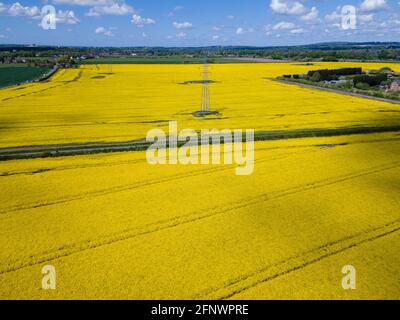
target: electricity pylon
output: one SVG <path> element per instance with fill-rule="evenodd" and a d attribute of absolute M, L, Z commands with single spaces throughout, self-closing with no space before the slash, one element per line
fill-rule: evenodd
<path fill-rule="evenodd" d="M 204 111 L 209 112 L 211 109 L 210 97 L 209 88 L 208 71 L 208 67 L 207 58 L 204 63 L 203 75 L 202 94 L 202 98 L 201 111 Z"/>

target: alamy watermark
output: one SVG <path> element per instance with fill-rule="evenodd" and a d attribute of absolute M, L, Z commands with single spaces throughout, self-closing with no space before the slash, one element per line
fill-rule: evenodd
<path fill-rule="evenodd" d="M 43 273 L 42 282 L 42 289 L 47 290 L 55 290 L 56 288 L 56 270 L 54 266 L 50 265 L 44 265 L 41 271 L 42 275 Z"/>
<path fill-rule="evenodd" d="M 356 269 L 354 266 L 350 265 L 347 265 L 342 268 L 342 272 L 345 276 L 342 279 L 342 288 L 346 290 L 355 290 L 356 288 Z"/>
<path fill-rule="evenodd" d="M 341 28 L 344 30 L 352 30 L 356 29 L 357 25 L 357 10 L 355 6 L 351 5 L 346 5 L 342 7 L 341 14 Z"/>
<path fill-rule="evenodd" d="M 193 164 L 224 164 L 228 165 L 237 164 L 236 175 L 249 175 L 253 173 L 254 169 L 254 130 L 245 130 L 237 129 L 233 130 L 227 129 L 220 130 L 216 129 L 202 129 L 199 133 L 192 129 L 183 129 L 178 134 L 177 122 L 172 120 L 169 124 L 169 129 L 168 134 L 159 128 L 150 130 L 147 135 L 146 141 L 151 144 L 146 153 L 147 162 L 153 165 L 160 164 L 164 165 L 169 164 L 180 164 L 184 165 Z"/>
<path fill-rule="evenodd" d="M 41 11 L 41 15 L 42 19 L 40 24 L 43 30 L 55 30 L 56 28 L 57 21 L 56 12 L 56 8 L 51 5 L 47 5 L 43 7 Z"/>

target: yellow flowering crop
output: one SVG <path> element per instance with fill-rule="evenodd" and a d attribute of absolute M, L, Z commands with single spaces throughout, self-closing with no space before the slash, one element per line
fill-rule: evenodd
<path fill-rule="evenodd" d="M 399 205 L 397 178 L 399 174 L 399 137 L 394 133 L 323 138 L 310 138 L 256 143 L 255 173 L 251 176 L 237 177 L 231 166 L 195 165 L 150 166 L 145 159 L 145 152 L 106 154 L 57 158 L 7 161 L 0 163 L 2 199 L 0 206 L 1 231 L 0 238 L 0 298 L 99 298 L 166 299 L 207 298 L 399 298 L 398 283 L 393 283 L 399 272 L 398 253 Z M 359 269 L 358 290 L 346 291 L 341 288 L 341 267 L 351 262 Z M 41 289 L 41 267 L 52 264 L 57 270 L 57 290 Z"/>
<path fill-rule="evenodd" d="M 6 161 L 0 162 L 0 247 L 0 299 L 197 299 L 399 299 L 400 202 L 399 198 L 400 138 L 398 132 L 382 133 L 256 142 L 254 173 L 248 176 L 235 176 L 235 165 L 149 165 L 145 151 Z M 311 67 L 293 63 L 271 64 L 231 64 L 210 66 L 210 78 L 216 82 L 210 85 L 212 109 L 219 111 L 221 116 L 205 120 L 191 115 L 200 108 L 201 84 L 181 84 L 201 78 L 201 65 L 141 65 L 85 66 L 78 69 L 61 70 L 48 82 L 25 85 L 0 91 L 0 147 L 38 145 L 95 141 L 126 141 L 144 138 L 148 130 L 159 127 L 167 131 L 168 120 L 177 120 L 179 128 L 253 129 L 263 131 L 364 126 L 399 125 L 399 105 L 286 85 L 268 80 L 279 75 L 306 72 L 310 69 L 362 66 L 366 70 L 388 66 L 400 72 L 399 64 L 347 63 L 318 63 Z M 341 267 L 351 264 L 357 269 L 357 290 L 343 290 Z M 49 265 L 56 268 L 56 290 L 42 290 L 42 268 Z"/>
<path fill-rule="evenodd" d="M 384 120 L 376 118 L 377 111 L 394 109 L 392 104 L 300 88 L 296 86 L 277 83 L 265 79 L 285 74 L 305 73 L 310 69 L 362 66 L 366 70 L 388 66 L 400 72 L 400 64 L 350 63 L 316 63 L 313 67 L 294 63 L 278 63 L 274 64 L 218 64 L 210 66 L 210 79 L 216 82 L 210 85 L 212 109 L 220 112 L 220 118 L 204 120 L 193 117 L 192 113 L 199 110 L 201 105 L 201 84 L 181 84 L 188 81 L 201 80 L 202 65 L 113 65 L 111 71 L 107 65 L 89 65 L 76 69 L 60 70 L 49 82 L 31 84 L 0 91 L 0 118 L 1 124 L 0 147 L 56 144 L 103 141 L 128 141 L 145 138 L 147 131 L 155 127 L 166 129 L 168 120 L 176 120 L 181 128 L 219 128 L 250 128 L 259 131 L 266 131 L 287 129 L 341 127 L 359 125 L 393 124 L 396 114 Z"/>

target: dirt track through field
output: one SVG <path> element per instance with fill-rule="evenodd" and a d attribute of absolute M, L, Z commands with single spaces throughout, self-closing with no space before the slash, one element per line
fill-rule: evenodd
<path fill-rule="evenodd" d="M 50 157 L 55 157 L 114 152 L 135 151 L 142 151 L 147 149 L 152 144 L 144 140 L 136 140 L 138 141 L 109 143 L 94 143 L 72 144 L 60 145 L 38 146 L 33 146 L 9 148 L 0 148 L 0 161 L 18 159 L 26 159 Z M 317 137 L 325 137 L 346 135 L 372 133 L 393 132 L 400 131 L 400 126 L 392 126 L 364 127 L 356 126 L 354 127 L 318 129 L 310 129 L 264 132 L 256 132 L 254 137 L 255 141 L 281 140 L 298 138 Z"/>

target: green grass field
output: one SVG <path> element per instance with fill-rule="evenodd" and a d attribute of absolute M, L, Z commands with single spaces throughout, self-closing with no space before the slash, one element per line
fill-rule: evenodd
<path fill-rule="evenodd" d="M 31 80 L 35 80 L 50 70 L 49 68 L 35 67 L 30 67 L 23 65 L 8 65 L 0 67 L 0 88 L 5 87 L 16 84 Z"/>
<path fill-rule="evenodd" d="M 26 63 L 14 63 L 10 64 L 0 64 L 0 69 L 4 68 L 15 67 L 26 67 L 29 65 Z"/>

